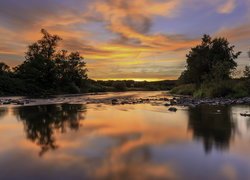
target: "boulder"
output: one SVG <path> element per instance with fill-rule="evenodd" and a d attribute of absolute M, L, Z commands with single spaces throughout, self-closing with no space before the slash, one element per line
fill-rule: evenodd
<path fill-rule="evenodd" d="M 177 108 L 173 107 L 170 107 L 168 110 L 168 111 L 175 112 L 177 111 Z"/>

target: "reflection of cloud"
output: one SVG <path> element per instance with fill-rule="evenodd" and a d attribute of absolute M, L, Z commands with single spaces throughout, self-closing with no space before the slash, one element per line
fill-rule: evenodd
<path fill-rule="evenodd" d="M 1 121 L 0 132 L 1 140 L 0 159 L 1 179 L 17 179 L 21 177 L 25 179 L 32 177 L 39 177 L 43 179 L 60 179 L 63 177 L 65 179 L 198 179 L 231 179 L 235 178 L 240 179 L 247 179 L 249 176 L 249 157 L 243 156 L 240 152 L 230 151 L 222 154 L 214 150 L 211 156 L 206 156 L 203 151 L 200 143 L 191 142 L 191 134 L 187 132 L 188 115 L 186 111 L 181 110 L 173 114 L 166 112 L 166 108 L 161 106 L 155 107 L 148 105 L 123 106 L 108 106 L 96 107 L 96 105 L 88 105 L 88 113 L 83 125 L 77 132 L 63 133 L 60 131 L 55 131 L 55 137 L 60 148 L 55 151 L 49 151 L 44 157 L 38 157 L 36 152 L 40 149 L 32 142 L 25 140 L 22 124 L 18 123 L 11 124 L 17 119 L 12 113 L 4 115 Z M 211 117 L 207 124 L 214 124 Z M 232 112 L 233 116 L 240 114 L 233 110 Z M 248 136 L 244 136 L 245 144 L 247 144 Z M 129 109 L 129 111 L 121 111 L 121 109 Z M 228 126 L 224 123 L 223 128 Z M 34 116 L 30 112 L 28 115 Z M 237 138 L 232 141 L 238 141 Z M 56 116 L 51 115 L 52 118 Z M 224 119 L 220 117 L 219 120 Z"/>
<path fill-rule="evenodd" d="M 224 165 L 221 169 L 222 176 L 223 174 L 225 178 L 229 180 L 234 180 L 238 179 L 237 176 L 237 172 L 235 168 L 231 165 L 229 164 L 225 164 L 227 165 Z"/>

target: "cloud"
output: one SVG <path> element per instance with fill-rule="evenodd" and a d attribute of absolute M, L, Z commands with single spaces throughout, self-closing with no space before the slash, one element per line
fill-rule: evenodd
<path fill-rule="evenodd" d="M 224 28 L 220 29 L 216 35 L 218 36 L 222 36 L 230 38 L 230 40 L 234 40 L 232 41 L 237 42 L 248 39 L 250 34 L 250 23 L 246 22 L 245 24 L 242 24 L 238 26 L 230 28 Z"/>
<path fill-rule="evenodd" d="M 224 14 L 228 14 L 232 12 L 236 7 L 236 0 L 226 0 L 226 2 L 220 6 L 219 6 L 217 10 L 219 11 L 217 12 Z"/>
<path fill-rule="evenodd" d="M 1 60 L 8 61 L 13 64 L 13 62 L 21 62 L 23 58 L 11 60 L 14 57 L 22 57 L 28 45 L 41 37 L 40 32 L 41 28 L 47 29 L 51 34 L 56 34 L 64 38 L 59 47 L 73 51 L 80 51 L 84 57 L 90 70 L 89 73 L 91 78 L 122 77 L 126 76 L 130 78 L 134 77 L 147 78 L 154 76 L 154 78 L 175 77 L 177 77 L 184 66 L 185 59 L 185 55 L 189 49 L 199 43 L 201 34 L 189 35 L 176 33 L 173 29 L 183 27 L 178 24 L 183 12 L 188 10 L 188 14 L 193 15 L 190 10 L 195 10 L 200 9 L 206 11 L 204 16 L 210 16 L 211 12 L 217 12 L 216 15 L 226 17 L 220 14 L 227 14 L 233 12 L 238 3 L 234 0 L 167 0 L 75 0 L 69 1 L 47 0 L 40 1 L 38 0 L 2 0 L 0 8 L 0 39 L 1 43 L 0 48 Z M 216 34 L 225 36 L 236 41 L 246 41 L 249 36 L 249 22 L 235 27 L 221 29 Z M 168 64 L 172 59 L 184 62 L 180 65 L 164 66 L 162 62 Z M 170 27 L 168 32 L 169 23 L 177 27 Z M 196 28 L 195 32 L 200 28 L 196 26 L 189 29 Z M 170 71 L 160 69 L 159 65 Z M 149 63 L 150 60 L 154 62 L 155 66 Z M 197 20 L 202 20 L 202 14 L 200 18 L 194 18 Z M 185 23 L 189 24 L 189 20 Z M 190 26 L 194 26 L 191 22 Z"/>

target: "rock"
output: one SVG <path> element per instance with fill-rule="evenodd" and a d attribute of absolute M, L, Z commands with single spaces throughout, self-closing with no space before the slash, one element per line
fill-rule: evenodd
<path fill-rule="evenodd" d="M 165 106 L 171 106 L 171 104 L 167 103 L 165 104 L 163 105 Z"/>
<path fill-rule="evenodd" d="M 11 104 L 11 102 L 9 101 L 5 101 L 1 104 L 6 105 Z"/>
<path fill-rule="evenodd" d="M 245 102 L 242 100 L 237 100 L 236 103 L 239 104 L 243 104 Z"/>
<path fill-rule="evenodd" d="M 173 107 L 170 107 L 168 110 L 168 111 L 175 112 L 177 111 L 177 108 Z"/>
<path fill-rule="evenodd" d="M 26 104 L 22 101 L 17 101 L 16 105 L 17 104 L 18 105 L 22 105 Z"/>
<path fill-rule="evenodd" d="M 174 99 L 170 99 L 170 104 L 172 105 L 177 104 L 175 100 Z"/>
<path fill-rule="evenodd" d="M 112 104 L 113 105 L 117 105 L 118 103 L 118 99 L 113 99 L 111 100 Z"/>
<path fill-rule="evenodd" d="M 248 112 L 244 112 L 246 113 L 240 113 L 240 115 L 246 117 L 250 117 L 250 113 Z"/>

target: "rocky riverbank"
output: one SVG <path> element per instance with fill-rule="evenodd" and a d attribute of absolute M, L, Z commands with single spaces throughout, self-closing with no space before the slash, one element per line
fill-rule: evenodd
<path fill-rule="evenodd" d="M 239 98 L 235 99 L 231 98 L 210 98 L 198 99 L 190 97 L 180 97 L 178 98 L 174 98 L 174 100 L 172 104 L 178 105 L 185 106 L 193 107 L 205 104 L 206 105 L 250 105 L 250 97 Z"/>
<path fill-rule="evenodd" d="M 170 106 L 168 107 L 176 106 L 180 106 L 193 107 L 201 105 L 234 105 L 238 104 L 243 105 L 250 105 L 250 97 L 241 98 L 237 99 L 227 98 L 212 98 L 198 99 L 191 97 L 175 96 L 171 96 L 166 93 L 157 94 L 152 96 L 153 95 L 148 95 L 141 97 L 139 95 L 131 94 L 127 94 L 107 94 L 91 95 L 75 96 L 59 97 L 43 99 L 32 99 L 22 97 L 16 98 L 0 98 L 0 105 L 31 105 L 54 104 L 68 103 L 75 104 L 99 104 L 101 103 L 115 105 L 144 104 L 161 105 Z"/>

